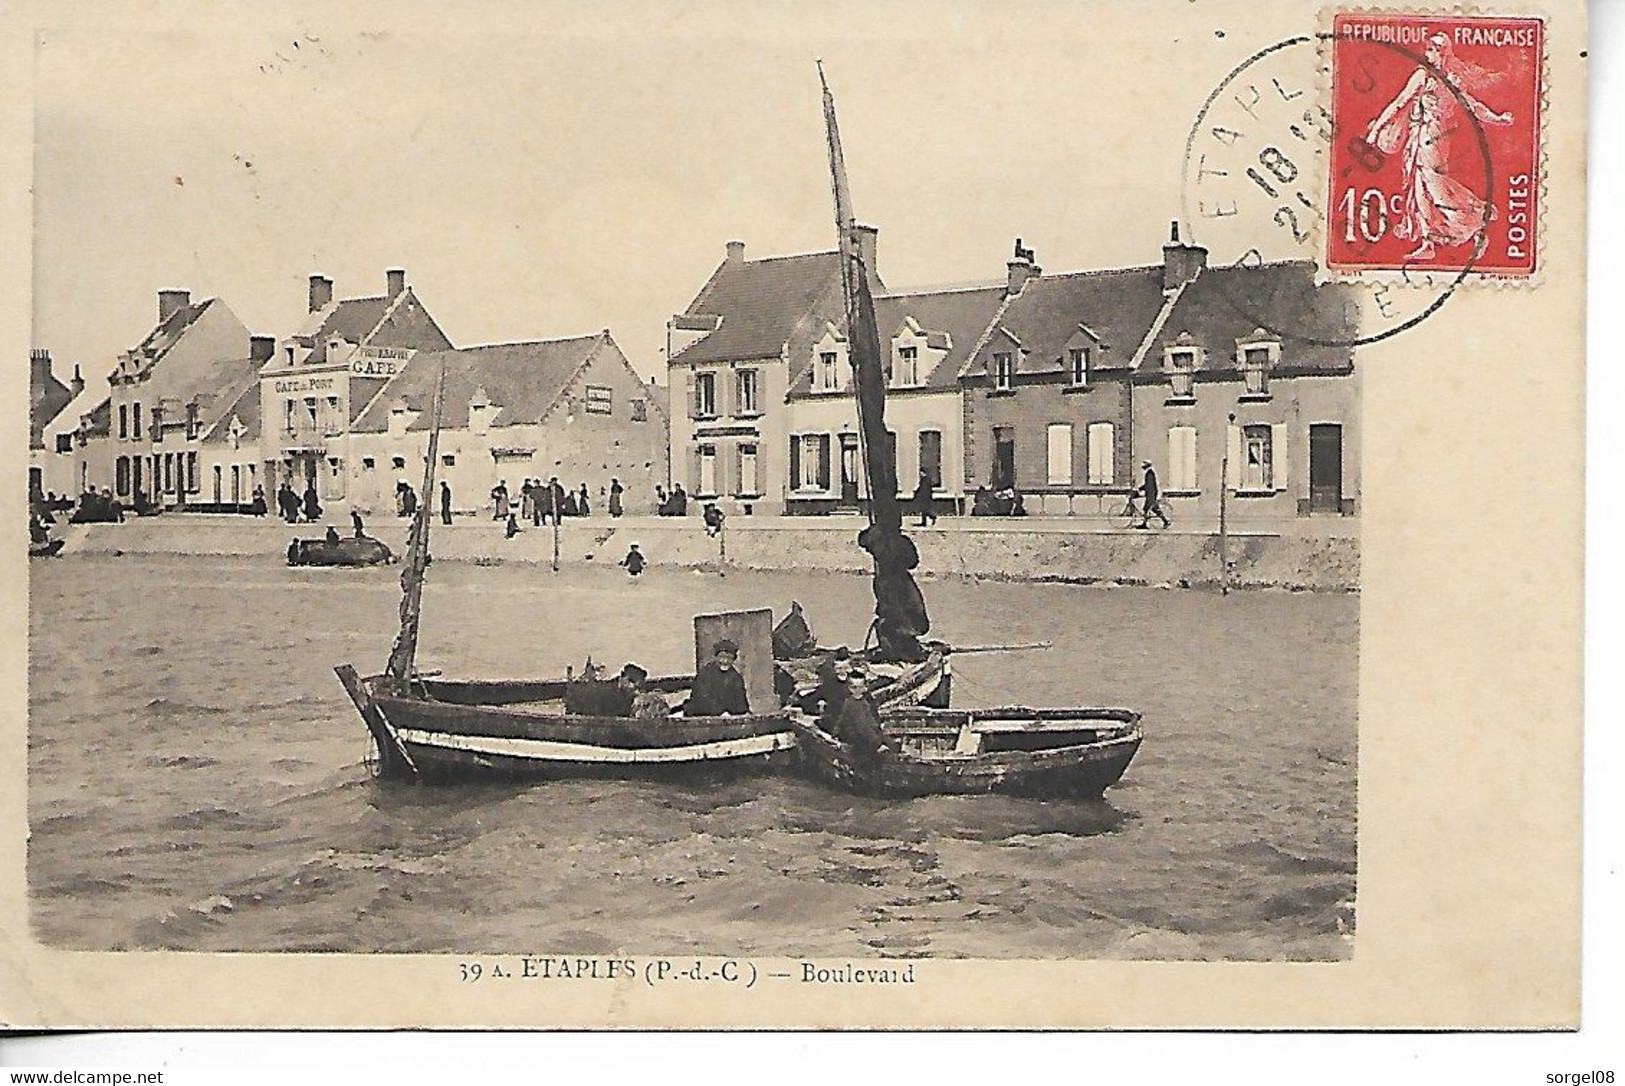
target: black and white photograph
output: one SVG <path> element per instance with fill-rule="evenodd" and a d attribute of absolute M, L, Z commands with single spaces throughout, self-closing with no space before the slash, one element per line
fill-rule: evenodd
<path fill-rule="evenodd" d="M 1584 118 L 1571 105 L 1583 19 L 1561 2 L 1481 14 L 1434 4 L 1383 20 L 1356 5 L 1162 5 L 1164 19 L 1088 2 L 1065 8 L 654 5 L 469 7 L 467 20 L 406 4 L 400 24 L 312 10 L 172 20 L 35 12 L 26 46 L 31 104 L 28 510 L 23 891 L 12 936 L 51 956 L 422 963 L 440 997 L 519 1001 L 533 1025 L 544 986 L 773 1000 L 773 1024 L 798 1024 L 794 999 L 940 1000 L 951 963 L 1319 963 L 1346 978 L 1400 953 L 1395 892 L 1367 880 L 1409 878 L 1385 842 L 1455 852 L 1452 818 L 1426 843 L 1420 774 L 1492 804 L 1474 712 L 1521 713 L 1544 688 L 1515 675 L 1579 627 L 1568 584 L 1533 585 L 1561 549 L 1522 565 L 1494 620 L 1441 582 L 1496 562 L 1459 546 L 1515 514 L 1511 547 L 1535 551 L 1579 511 L 1537 524 L 1570 406 L 1527 376 L 1529 426 L 1504 430 L 1506 386 L 1535 330 L 1579 354 Z M 1051 1006 L 1033 989 L 1009 1022 L 1116 1025 L 1189 1013 Z M 1463 700 L 1468 641 L 1523 606 L 1525 635 Z M 1579 770 L 1577 734 L 1526 763 L 1531 800 Z M 1578 815 L 1546 856 L 1556 886 L 1578 876 Z M 1554 994 L 1483 1015 L 1511 1023 L 1571 1004 Z M 1578 939 L 1578 904 L 1547 953 L 1559 978 Z M 1303 1024 L 1368 1022 L 1327 1002 Z M 1362 267 L 1362 254 L 1403 249 L 1410 264 Z M 233 1021 L 300 1018 L 280 1001 Z M 1406 145 L 1377 130 L 1412 108 Z M 1479 422 L 1499 435 L 1494 449 L 1459 436 Z"/>

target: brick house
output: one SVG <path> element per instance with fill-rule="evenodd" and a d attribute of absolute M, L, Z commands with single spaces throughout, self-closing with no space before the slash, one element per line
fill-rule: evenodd
<path fill-rule="evenodd" d="M 1122 509 L 1127 492 L 1139 483 L 1141 461 L 1152 462 L 1177 523 L 1205 527 L 1217 522 L 1220 468 L 1229 453 L 1231 514 L 1238 526 L 1313 513 L 1353 514 L 1358 494 L 1357 435 L 1359 389 L 1349 346 L 1359 317 L 1348 287 L 1315 284 L 1313 266 L 1302 262 L 1208 269 L 1205 249 L 1179 241 L 1176 223 L 1161 264 L 1050 276 L 1018 259 L 1010 263 L 1009 299 L 963 369 L 966 486 L 1017 487 L 1032 514 L 1109 516 Z M 1303 475 L 1292 472 L 1292 463 L 1308 465 Z"/>
<path fill-rule="evenodd" d="M 653 512 L 656 486 L 667 479 L 668 438 L 664 411 L 607 330 L 593 336 L 416 352 L 360 414 L 351 430 L 350 493 L 356 508 L 393 512 L 395 488 L 401 480 L 419 488 L 433 420 L 433 396 L 443 366 L 446 378 L 437 477 L 450 485 L 455 509 L 466 512 L 486 509 L 492 488 L 503 481 L 516 504 L 524 478 L 557 479 L 573 491 L 587 484 L 596 516 L 605 512 L 611 480 L 620 480 L 628 514 Z"/>
<path fill-rule="evenodd" d="M 778 514 L 785 511 L 790 490 L 787 399 L 795 368 L 811 356 L 814 342 L 845 323 L 839 255 L 834 251 L 746 260 L 744 242 L 729 242 L 725 258 L 686 309 L 668 322 L 668 386 L 672 391 L 671 474 L 694 498 L 714 500 L 733 513 Z M 874 275 L 876 233 L 871 227 L 864 236 L 868 267 Z"/>

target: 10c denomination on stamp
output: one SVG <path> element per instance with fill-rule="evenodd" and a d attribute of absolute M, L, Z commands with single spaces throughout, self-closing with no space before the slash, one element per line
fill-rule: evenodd
<path fill-rule="evenodd" d="M 1335 274 L 1374 271 L 1462 273 L 1517 280 L 1535 275 L 1539 253 L 1541 115 L 1545 48 L 1544 23 L 1538 18 L 1344 11 L 1333 16 L 1331 54 L 1332 141 L 1328 166 L 1326 265 Z"/>

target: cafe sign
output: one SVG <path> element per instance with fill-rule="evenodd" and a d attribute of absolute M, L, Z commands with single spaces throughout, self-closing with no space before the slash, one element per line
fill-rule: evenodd
<path fill-rule="evenodd" d="M 279 378 L 272 385 L 276 394 L 295 394 L 332 391 L 336 389 L 336 378 L 332 377 L 312 377 Z"/>
<path fill-rule="evenodd" d="M 355 357 L 350 364 L 350 371 L 354 376 L 369 377 L 394 377 L 398 371 L 398 360 L 391 358 L 365 357 Z"/>

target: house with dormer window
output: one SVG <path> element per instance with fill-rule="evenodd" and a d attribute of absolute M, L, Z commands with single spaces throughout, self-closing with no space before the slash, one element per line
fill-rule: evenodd
<path fill-rule="evenodd" d="M 420 488 L 433 416 L 434 390 L 443 368 L 445 384 L 437 477 L 449 484 L 457 512 L 486 510 L 492 489 L 503 482 L 516 503 L 525 479 L 557 479 L 573 492 L 586 485 L 596 510 L 604 510 L 612 480 L 622 483 L 624 508 L 628 514 L 653 512 L 656 486 L 668 478 L 668 434 L 664 409 L 606 330 L 593 335 L 415 353 L 365 409 L 352 426 L 348 490 L 362 511 L 392 511 L 399 481 Z"/>
<path fill-rule="evenodd" d="M 671 398 L 671 475 L 694 499 L 716 502 L 732 514 L 776 514 L 784 512 L 791 494 L 790 477 L 802 450 L 788 441 L 788 393 L 793 380 L 803 379 L 827 396 L 850 395 L 844 336 L 844 305 L 839 254 L 831 251 L 746 260 L 744 242 L 728 242 L 725 257 L 686 309 L 668 322 L 667 363 Z M 882 287 L 875 269 L 877 232 L 866 228 L 861 236 L 876 290 Z M 809 462 L 816 464 L 822 453 L 814 451 Z"/>
<path fill-rule="evenodd" d="M 964 501 L 963 430 L 959 369 L 980 340 L 1007 297 L 1004 284 L 883 294 L 874 299 L 887 387 L 886 414 L 901 497 L 913 497 L 922 473 L 931 481 L 935 507 L 946 514 L 961 510 Z M 812 514 L 865 509 L 869 498 L 845 336 L 842 326 L 830 321 L 795 366 L 788 395 L 786 512 Z"/>

